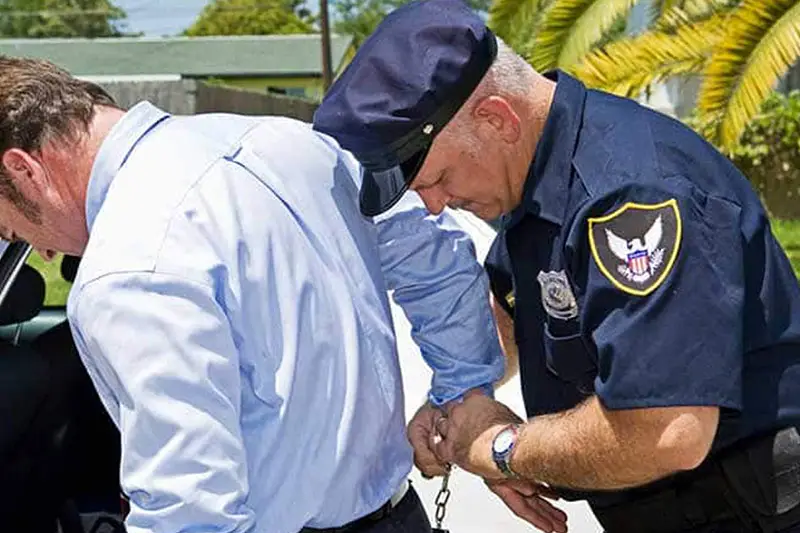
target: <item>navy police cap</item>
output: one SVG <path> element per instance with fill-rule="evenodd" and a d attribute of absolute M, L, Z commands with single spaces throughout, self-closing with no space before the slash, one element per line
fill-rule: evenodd
<path fill-rule="evenodd" d="M 435 136 L 452 118 L 477 86 L 496 57 L 497 47 L 495 37 L 478 15 L 460 0 L 417 0 L 392 11 L 363 44 L 350 64 L 331 87 L 314 115 L 314 128 L 335 138 L 343 148 L 353 153 L 365 169 L 360 196 L 360 209 L 365 216 L 375 216 L 391 208 L 406 191 L 421 167 Z"/>

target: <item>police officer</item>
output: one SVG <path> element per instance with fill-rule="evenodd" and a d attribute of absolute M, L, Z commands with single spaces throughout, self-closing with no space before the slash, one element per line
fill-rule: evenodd
<path fill-rule="evenodd" d="M 499 491 L 504 479 L 522 478 L 555 489 L 562 497 L 587 500 L 606 532 L 800 531 L 800 314 L 800 288 L 784 254 L 771 232 L 766 212 L 747 180 L 728 160 L 684 125 L 625 99 L 589 89 L 562 71 L 539 74 L 491 34 L 482 21 L 458 0 L 426 0 L 401 7 L 384 20 L 331 89 L 315 116 L 315 127 L 334 136 L 366 166 L 361 201 L 362 213 L 373 216 L 389 208 L 409 188 L 417 190 L 433 214 L 449 207 L 466 209 L 489 221 L 502 215 L 502 226 L 488 261 L 499 311 L 514 320 L 527 422 L 482 393 L 447 408 L 447 416 L 434 424 L 445 440 L 414 440 L 417 465 L 428 474 L 441 473 L 441 462 L 453 462 L 483 477 L 517 513 L 527 503 L 535 524 L 546 530 L 564 530 L 534 493 Z"/>

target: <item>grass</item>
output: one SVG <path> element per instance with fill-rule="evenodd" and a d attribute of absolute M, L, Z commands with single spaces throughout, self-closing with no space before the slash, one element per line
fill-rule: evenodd
<path fill-rule="evenodd" d="M 773 231 L 786 252 L 793 266 L 796 275 L 800 278 L 800 220 L 773 220 L 772 225 Z"/>
<path fill-rule="evenodd" d="M 60 272 L 62 256 L 60 255 L 50 263 L 46 263 L 36 252 L 31 252 L 27 263 L 35 268 L 45 277 L 46 286 L 45 306 L 65 306 L 71 284 L 62 279 Z M 796 275 L 800 278 L 800 220 L 777 220 L 772 220 L 772 228 L 774 233 L 786 252 L 793 266 Z"/>
<path fill-rule="evenodd" d="M 48 263 L 44 261 L 38 253 L 34 251 L 28 257 L 27 264 L 39 271 L 43 275 L 46 284 L 45 303 L 45 307 L 58 307 L 65 306 L 71 284 L 64 280 L 61 275 L 60 270 L 62 255 L 57 256 L 54 260 Z"/>

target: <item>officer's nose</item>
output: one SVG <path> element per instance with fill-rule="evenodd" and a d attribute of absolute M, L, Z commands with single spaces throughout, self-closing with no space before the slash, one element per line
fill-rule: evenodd
<path fill-rule="evenodd" d="M 430 188 L 418 189 L 417 191 L 429 212 L 435 215 L 440 214 L 446 206 L 446 197 L 437 186 Z"/>

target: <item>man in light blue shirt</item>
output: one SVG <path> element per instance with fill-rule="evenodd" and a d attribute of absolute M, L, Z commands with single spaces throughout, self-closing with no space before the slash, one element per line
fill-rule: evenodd
<path fill-rule="evenodd" d="M 349 531 L 431 531 L 414 491 L 403 493 L 413 456 L 405 435 L 402 386 L 387 291 L 391 290 L 413 326 L 412 334 L 434 372 L 429 399 L 437 405 L 459 398 L 472 389 L 488 390 L 503 374 L 503 362 L 488 302 L 488 286 L 469 239 L 446 215 L 432 217 L 414 197 L 378 220 L 362 217 L 358 208 L 359 166 L 335 141 L 303 123 L 284 118 L 223 115 L 173 117 L 145 102 L 121 112 L 99 88 L 76 80 L 48 63 L 0 58 L 0 230 L 4 236 L 25 239 L 47 256 L 57 251 L 84 256 L 67 305 L 73 333 L 85 365 L 122 436 L 121 486 L 132 504 L 126 527 L 130 533 L 224 532 L 295 533 L 305 528 L 326 529 L 356 524 Z"/>

